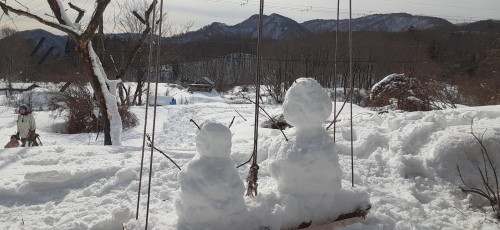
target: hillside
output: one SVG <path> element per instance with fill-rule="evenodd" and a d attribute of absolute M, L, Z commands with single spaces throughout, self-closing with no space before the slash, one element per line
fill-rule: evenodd
<path fill-rule="evenodd" d="M 453 27 L 454 25 L 447 20 L 435 17 L 417 16 L 404 13 L 396 13 L 392 14 L 375 14 L 353 19 L 352 22 L 352 31 L 367 31 L 390 32 L 399 32 L 406 31 L 411 27 L 418 29 L 428 29 L 440 27 Z M 322 32 L 330 32 L 336 30 L 336 20 L 311 20 L 300 24 L 310 31 L 315 33 Z M 348 31 L 349 22 L 347 18 L 339 21 L 339 31 Z"/>
<path fill-rule="evenodd" d="M 392 14 L 376 14 L 353 19 L 353 31 L 399 32 L 408 30 L 411 26 L 418 29 L 427 29 L 439 27 L 453 27 L 453 24 L 443 19 L 434 17 L 416 16 L 404 13 L 396 13 Z M 272 14 L 264 17 L 263 28 L 264 26 L 263 38 L 278 40 L 302 37 L 315 33 L 328 32 L 336 30 L 336 20 L 324 20 L 320 19 L 308 21 L 300 24 L 292 19 L 276 14 Z M 227 37 L 252 38 L 257 37 L 258 15 L 254 15 L 244 21 L 232 26 L 221 23 L 216 23 L 206 26 L 199 30 L 191 32 L 172 38 L 176 42 L 183 43 L 202 40 Z M 340 31 L 348 31 L 348 20 L 345 19 L 340 21 L 339 26 Z"/>

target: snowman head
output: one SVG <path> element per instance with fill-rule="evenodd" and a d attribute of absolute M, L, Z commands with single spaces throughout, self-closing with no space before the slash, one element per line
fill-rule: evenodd
<path fill-rule="evenodd" d="M 332 110 L 332 103 L 328 94 L 316 80 L 308 78 L 300 78 L 290 87 L 286 94 L 284 103 L 283 104 L 283 111 L 286 121 L 297 128 L 304 128 L 320 126 L 323 124 L 330 115 Z"/>
<path fill-rule="evenodd" d="M 231 141 L 231 131 L 225 126 L 219 123 L 209 122 L 204 125 L 199 132 L 196 137 L 196 147 L 198 152 L 200 156 L 213 157 L 228 157 L 230 154 L 232 142 Z"/>

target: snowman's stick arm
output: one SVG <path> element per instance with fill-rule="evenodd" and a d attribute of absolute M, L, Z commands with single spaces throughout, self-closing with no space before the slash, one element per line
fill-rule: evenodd
<path fill-rule="evenodd" d="M 251 155 L 251 157 L 245 162 L 237 166 L 236 168 L 239 168 L 249 163 L 252 159 L 253 155 Z"/>
<path fill-rule="evenodd" d="M 243 120 L 247 121 L 248 120 L 244 118 L 237 110 L 233 108 L 233 109 Z"/>
<path fill-rule="evenodd" d="M 148 146 L 154 149 L 159 152 L 172 162 L 179 170 L 181 170 L 180 166 L 173 160 L 167 155 L 164 152 L 152 145 L 151 140 L 149 135 L 150 134 L 146 135 L 148 140 Z"/>
<path fill-rule="evenodd" d="M 279 127 L 275 121 L 260 104 L 258 106 L 265 114 L 271 121 L 276 127 Z M 254 101 L 244 95 L 240 92 L 240 93 L 244 99 L 248 100 L 249 101 L 254 104 L 257 104 Z M 279 129 L 283 135 L 286 141 L 288 141 L 288 139 L 283 130 Z"/>
<path fill-rule="evenodd" d="M 338 112 L 335 116 L 331 123 L 329 125 L 326 129 L 327 130 L 336 122 L 338 117 L 345 106 L 347 102 L 347 97 L 339 111 Z"/>
<path fill-rule="evenodd" d="M 190 119 L 190 122 L 194 123 L 199 130 L 201 130 L 200 126 L 192 119 Z"/>
<path fill-rule="evenodd" d="M 235 119 L 235 116 L 233 116 L 233 118 L 229 126 L 228 127 L 228 128 L 232 128 L 230 127 L 232 126 Z"/>

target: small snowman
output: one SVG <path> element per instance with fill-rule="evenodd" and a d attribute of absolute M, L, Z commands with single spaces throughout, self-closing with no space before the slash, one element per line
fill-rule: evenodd
<path fill-rule="evenodd" d="M 356 202 L 344 200 L 351 198 L 355 200 L 354 194 L 350 195 L 342 187 L 342 173 L 339 162 L 339 151 L 333 140 L 326 131 L 323 125 L 332 112 L 332 103 L 328 94 L 315 79 L 300 78 L 288 89 L 283 106 L 283 111 L 286 121 L 295 127 L 288 131 L 289 142 L 277 137 L 269 150 L 270 161 L 269 166 L 270 174 L 277 182 L 279 198 L 284 209 L 283 218 L 283 228 L 297 227 L 303 222 L 311 222 L 315 224 L 320 224 L 336 218 L 340 214 L 354 211 Z M 356 192 L 360 200 L 367 200 L 367 194 Z"/>
<path fill-rule="evenodd" d="M 233 162 L 229 157 L 231 149 L 231 133 L 228 127 L 218 123 L 207 123 L 201 129 L 196 137 L 196 147 L 198 155 L 193 158 L 178 175 L 180 187 L 180 198 L 176 204 L 176 208 L 178 216 L 178 229 L 230 229 L 234 227 L 243 225 L 247 211 L 243 196 L 245 189 L 243 182 L 236 169 Z"/>

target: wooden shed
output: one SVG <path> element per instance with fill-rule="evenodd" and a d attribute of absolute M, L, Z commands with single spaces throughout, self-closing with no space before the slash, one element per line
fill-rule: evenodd
<path fill-rule="evenodd" d="M 188 90 L 191 92 L 197 91 L 206 92 L 210 92 L 213 90 L 214 86 L 214 82 L 208 78 L 206 77 L 204 77 L 200 79 L 189 85 L 189 86 Z"/>

